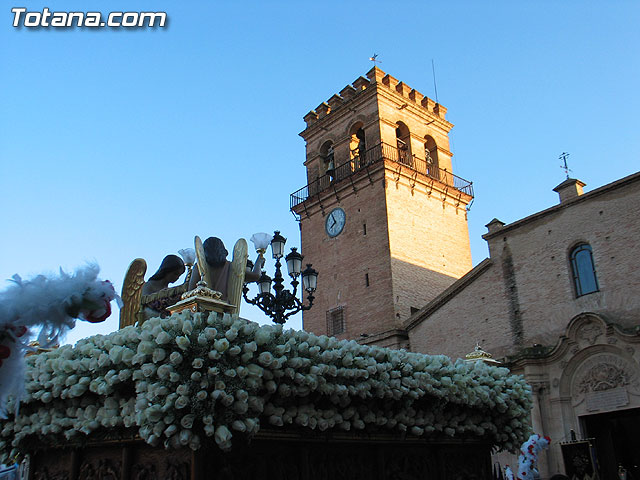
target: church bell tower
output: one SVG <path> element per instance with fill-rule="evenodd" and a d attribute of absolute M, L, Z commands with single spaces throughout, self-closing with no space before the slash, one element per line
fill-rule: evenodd
<path fill-rule="evenodd" d="M 308 331 L 384 346 L 403 348 L 407 346 L 407 335 L 402 326 L 412 313 L 434 298 L 472 267 L 466 212 L 473 197 L 472 184 L 452 173 L 448 134 L 453 125 L 445 119 L 446 108 L 375 67 L 305 116 L 306 128 L 300 134 L 306 142 L 307 185 L 291 195 L 291 209 L 300 221 L 302 250 L 305 254 L 305 262 L 311 263 L 320 274 L 314 307 L 303 314 L 303 328 Z"/>

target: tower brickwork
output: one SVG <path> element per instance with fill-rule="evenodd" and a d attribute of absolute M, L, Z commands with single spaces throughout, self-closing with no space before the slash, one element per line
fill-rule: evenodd
<path fill-rule="evenodd" d="M 406 336 L 401 323 L 471 268 L 471 259 L 466 212 L 473 195 L 471 183 L 452 174 L 448 134 L 453 125 L 446 120 L 444 107 L 375 67 L 305 116 L 307 128 L 300 134 L 306 141 L 307 186 L 291 195 L 292 210 L 300 219 L 302 248 L 308 261 L 320 272 L 316 305 L 303 316 L 303 328 L 318 334 L 328 334 L 386 346 L 406 347 Z"/>

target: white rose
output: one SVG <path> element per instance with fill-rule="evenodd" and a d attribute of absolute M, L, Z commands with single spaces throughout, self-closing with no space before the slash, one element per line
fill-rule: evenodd
<path fill-rule="evenodd" d="M 137 353 L 140 354 L 148 355 L 152 354 L 153 351 L 155 347 L 155 344 L 151 341 L 143 341 L 138 344 Z"/>
<path fill-rule="evenodd" d="M 157 374 L 160 379 L 164 380 L 168 379 L 172 371 L 172 367 L 169 365 L 165 364 L 160 366 L 157 370 Z"/>
<path fill-rule="evenodd" d="M 246 432 L 247 428 L 244 422 L 240 420 L 235 420 L 231 425 L 234 430 L 238 431 L 243 433 Z"/>
<path fill-rule="evenodd" d="M 230 346 L 229 341 L 225 338 L 217 340 L 214 343 L 214 347 L 218 352 L 222 353 L 226 351 L 229 347 Z"/>
<path fill-rule="evenodd" d="M 194 434 L 191 439 L 189 443 L 189 448 L 193 451 L 195 451 L 199 449 L 201 445 L 201 442 L 199 436 Z"/>
<path fill-rule="evenodd" d="M 218 445 L 221 449 L 226 450 L 231 447 L 231 443 L 232 435 L 228 428 L 223 424 L 216 429 L 215 434 L 215 440 Z"/>
<path fill-rule="evenodd" d="M 170 362 L 175 365 L 179 365 L 182 361 L 183 359 L 182 355 L 178 352 L 172 352 L 169 357 Z"/>
<path fill-rule="evenodd" d="M 183 416 L 180 422 L 182 426 L 186 429 L 191 429 L 193 425 L 195 419 L 195 415 L 193 414 L 188 414 L 184 416 Z"/>
<path fill-rule="evenodd" d="M 177 427 L 176 425 L 170 425 L 164 430 L 164 434 L 167 438 L 171 437 L 174 433 L 176 433 L 178 428 Z"/>
<path fill-rule="evenodd" d="M 186 335 L 191 335 L 191 334 L 193 331 L 193 323 L 189 320 L 185 320 L 182 327 L 182 332 Z"/>
<path fill-rule="evenodd" d="M 200 390 L 196 395 L 197 400 L 202 401 L 203 401 L 207 398 L 208 394 L 207 391 L 203 390 Z"/>
<path fill-rule="evenodd" d="M 180 434 L 179 435 L 179 443 L 184 446 L 188 445 L 192 437 L 192 433 L 191 430 L 181 430 Z"/>
<path fill-rule="evenodd" d="M 182 396 L 187 396 L 189 393 L 189 386 L 186 384 L 181 384 L 183 385 L 179 385 L 176 389 L 176 393 Z"/>
<path fill-rule="evenodd" d="M 144 376 L 148 378 L 155 374 L 155 373 L 157 369 L 156 365 L 155 365 L 151 363 L 148 363 L 141 366 L 141 370 Z"/>
<path fill-rule="evenodd" d="M 204 362 L 201 358 L 197 358 L 193 360 L 192 365 L 193 368 L 198 369 L 202 368 L 204 364 Z"/>
<path fill-rule="evenodd" d="M 214 340 L 217 334 L 217 330 L 215 328 L 211 327 L 206 327 L 204 330 L 204 334 L 207 339 L 207 340 L 212 341 Z"/>
<path fill-rule="evenodd" d="M 187 350 L 189 347 L 191 342 L 190 341 L 188 337 L 184 336 L 177 336 L 175 340 L 175 341 L 179 348 L 183 350 Z"/>
<path fill-rule="evenodd" d="M 255 336 L 255 341 L 257 345 L 263 345 L 267 343 L 271 340 L 271 336 L 272 332 L 271 331 L 270 326 L 262 326 L 256 331 Z"/>
<path fill-rule="evenodd" d="M 258 361 L 262 366 L 267 367 L 268 367 L 273 363 L 274 359 L 273 355 L 269 352 L 262 352 L 258 357 Z"/>
<path fill-rule="evenodd" d="M 166 358 L 166 353 L 164 349 L 160 348 L 155 348 L 152 355 L 152 360 L 155 364 L 156 363 L 160 362 Z"/>
<path fill-rule="evenodd" d="M 162 345 L 169 343 L 172 339 L 171 335 L 164 331 L 162 331 L 157 335 L 156 340 L 155 340 L 157 344 Z"/>

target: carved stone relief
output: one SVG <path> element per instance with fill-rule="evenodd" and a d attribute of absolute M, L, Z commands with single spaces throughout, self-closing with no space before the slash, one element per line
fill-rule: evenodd
<path fill-rule="evenodd" d="M 590 322 L 583 324 L 580 328 L 577 335 L 578 339 L 587 341 L 591 345 L 595 344 L 598 337 L 603 334 L 603 328 L 598 322 L 594 321 L 590 321 Z"/>
<path fill-rule="evenodd" d="M 580 404 L 586 396 L 606 403 L 602 393 L 599 392 L 615 391 L 618 397 L 627 391 L 636 395 L 640 394 L 640 376 L 638 370 L 638 365 L 618 355 L 610 353 L 601 353 L 590 357 L 580 365 L 573 376 L 572 387 L 572 397 L 574 406 Z M 618 400 L 616 405 L 624 405 Z"/>
<path fill-rule="evenodd" d="M 612 364 L 606 363 L 602 363 L 591 368 L 582 378 L 578 386 L 578 392 L 585 393 L 595 391 L 600 391 L 612 389 L 618 387 L 625 387 L 629 385 L 630 373 Z"/>

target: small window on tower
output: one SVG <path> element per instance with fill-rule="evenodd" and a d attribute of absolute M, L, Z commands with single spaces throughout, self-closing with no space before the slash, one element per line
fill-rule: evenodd
<path fill-rule="evenodd" d="M 330 336 L 334 336 L 339 334 L 344 333 L 345 329 L 344 314 L 344 307 L 338 307 L 337 308 L 327 311 L 326 315 L 327 327 L 327 334 Z"/>
<path fill-rule="evenodd" d="M 363 235 L 365 235 L 366 237 L 367 233 L 367 227 L 366 223 L 364 224 L 363 225 Z"/>
<path fill-rule="evenodd" d="M 368 287 L 369 287 L 370 283 L 369 281 L 369 277 L 368 273 L 365 273 L 365 286 Z"/>

